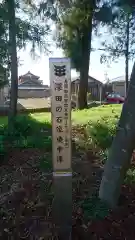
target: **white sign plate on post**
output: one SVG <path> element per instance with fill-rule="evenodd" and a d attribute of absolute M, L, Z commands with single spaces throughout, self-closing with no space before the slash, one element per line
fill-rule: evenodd
<path fill-rule="evenodd" d="M 66 58 L 50 58 L 49 60 L 50 74 L 51 94 L 51 98 L 52 120 L 52 127 L 53 157 L 53 170 L 55 173 L 62 172 L 71 172 L 71 76 L 70 59 Z"/>

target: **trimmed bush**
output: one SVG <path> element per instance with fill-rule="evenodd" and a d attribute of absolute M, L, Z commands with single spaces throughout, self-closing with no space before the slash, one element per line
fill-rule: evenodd
<path fill-rule="evenodd" d="M 105 117 L 103 118 L 102 118 L 96 122 L 92 123 L 89 122 L 86 129 L 87 135 L 88 136 L 92 139 L 93 143 L 95 144 L 103 150 L 109 149 L 111 145 L 113 140 L 113 136 L 114 136 L 116 132 L 116 128 L 118 120 L 118 117 L 111 118 Z"/>

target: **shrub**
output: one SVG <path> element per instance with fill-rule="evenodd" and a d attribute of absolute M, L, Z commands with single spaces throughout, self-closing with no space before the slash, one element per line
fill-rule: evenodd
<path fill-rule="evenodd" d="M 107 216 L 108 216 L 110 209 L 107 205 L 107 204 L 103 202 L 96 196 L 92 196 L 91 198 L 86 199 L 82 202 L 80 203 L 80 207 L 82 207 L 84 214 L 84 218 L 86 221 L 93 220 L 99 219 L 97 220 L 102 220 Z"/>
<path fill-rule="evenodd" d="M 90 123 L 87 126 L 87 134 L 92 140 L 94 144 L 95 144 L 103 150 L 110 148 L 114 135 L 115 135 L 117 123 L 118 119 L 114 117 L 113 119 L 111 118 L 103 117 L 105 118 L 102 118 L 96 122 L 94 123 Z"/>

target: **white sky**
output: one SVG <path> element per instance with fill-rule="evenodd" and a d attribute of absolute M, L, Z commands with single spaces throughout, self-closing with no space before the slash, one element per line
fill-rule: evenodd
<path fill-rule="evenodd" d="M 49 78 L 49 57 L 63 57 L 62 50 L 60 49 L 56 49 L 53 45 L 51 48 L 52 54 L 49 56 L 45 55 L 41 55 L 39 59 L 35 60 L 32 59 L 29 53 L 29 48 L 28 46 L 27 51 L 20 51 L 18 55 L 20 58 L 22 66 L 19 66 L 18 75 L 22 75 L 29 71 L 38 76 L 40 76 L 41 80 L 43 80 L 44 84 L 48 84 L 50 83 Z M 89 75 L 90 75 L 101 81 L 105 81 L 105 75 L 107 72 L 109 79 L 110 79 L 123 75 L 124 75 L 125 66 L 124 61 L 124 59 L 120 59 L 117 63 L 113 63 L 108 69 L 107 65 L 103 64 L 100 63 L 100 59 L 101 51 L 96 51 L 91 53 L 90 62 L 90 66 Z M 130 61 L 129 68 L 129 75 L 132 69 L 133 62 Z M 99 46 L 98 41 L 94 40 L 94 47 L 98 48 Z M 72 76 L 76 75 L 76 71 L 72 71 Z"/>

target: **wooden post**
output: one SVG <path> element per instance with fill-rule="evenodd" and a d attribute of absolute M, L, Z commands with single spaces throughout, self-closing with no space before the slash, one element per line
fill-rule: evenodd
<path fill-rule="evenodd" d="M 52 111 L 52 134 L 53 168 L 54 197 L 53 209 L 54 217 L 54 222 L 58 230 L 59 239 L 66 240 L 70 239 L 72 224 L 72 178 L 71 155 L 71 75 L 70 60 L 66 58 L 49 58 L 50 74 L 51 91 L 52 101 L 51 105 Z"/>

